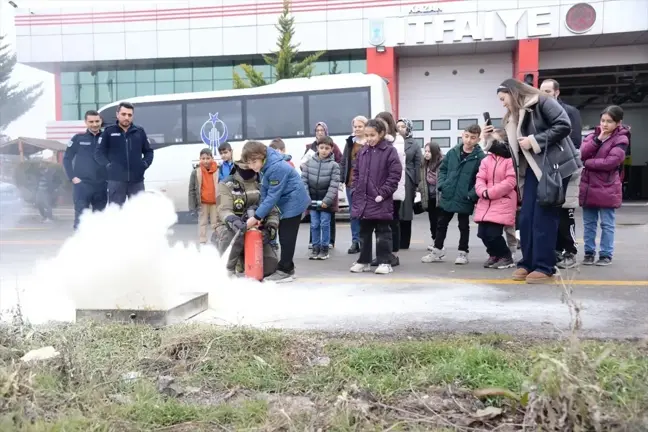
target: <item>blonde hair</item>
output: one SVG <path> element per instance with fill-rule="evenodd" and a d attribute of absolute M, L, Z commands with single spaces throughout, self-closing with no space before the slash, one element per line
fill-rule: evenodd
<path fill-rule="evenodd" d="M 366 125 L 368 121 L 367 117 L 361 115 L 357 115 L 359 116 L 354 117 L 352 121 L 352 128 L 356 121 L 358 121 L 362 123 L 366 126 Z"/>

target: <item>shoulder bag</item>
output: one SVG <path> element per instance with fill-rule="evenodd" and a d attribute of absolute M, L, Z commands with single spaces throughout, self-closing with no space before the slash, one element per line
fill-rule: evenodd
<path fill-rule="evenodd" d="M 545 139 L 545 147 L 543 151 L 542 171 L 542 175 L 538 182 L 537 193 L 537 201 L 540 206 L 545 207 L 562 207 L 566 200 L 565 191 L 563 185 L 563 180 L 559 170 L 559 165 L 551 162 L 547 163 L 548 143 Z M 534 131 L 537 133 L 533 113 L 531 112 Z"/>

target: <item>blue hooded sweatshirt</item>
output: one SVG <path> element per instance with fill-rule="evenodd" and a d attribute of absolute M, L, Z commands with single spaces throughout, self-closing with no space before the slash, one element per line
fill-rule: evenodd
<path fill-rule="evenodd" d="M 255 217 L 259 220 L 265 219 L 275 205 L 280 213 L 282 219 L 290 218 L 301 215 L 310 205 L 310 199 L 303 183 L 300 175 L 286 160 L 285 156 L 272 148 L 268 147 L 265 162 L 261 170 L 261 202 L 255 213 Z"/>

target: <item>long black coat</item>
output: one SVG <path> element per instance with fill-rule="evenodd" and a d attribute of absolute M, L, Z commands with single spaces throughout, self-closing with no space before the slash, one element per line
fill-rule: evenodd
<path fill-rule="evenodd" d="M 401 204 L 399 216 L 400 220 L 411 221 L 414 216 L 413 205 L 417 187 L 420 181 L 420 170 L 422 155 L 421 149 L 415 142 L 413 138 L 406 138 L 404 147 L 406 156 L 405 177 L 405 199 Z"/>

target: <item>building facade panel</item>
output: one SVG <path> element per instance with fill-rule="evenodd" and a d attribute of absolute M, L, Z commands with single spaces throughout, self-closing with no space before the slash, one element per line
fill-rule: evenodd
<path fill-rule="evenodd" d="M 632 31 L 648 30 L 648 13 L 645 0 L 597 0 L 588 2 L 596 16 L 594 24 L 585 30 L 576 32 L 566 26 L 567 13 L 577 1 L 555 0 L 487 0 L 429 2 L 418 0 L 405 1 L 381 0 L 294 0 L 292 10 L 302 51 L 310 51 L 365 48 L 372 46 L 370 40 L 377 26 L 382 26 L 384 46 L 413 46 L 435 44 L 473 43 L 477 41 L 496 41 L 551 37 L 566 37 Z M 209 42 L 214 46 L 208 51 L 225 55 L 246 55 L 267 53 L 273 46 L 267 42 L 277 37 L 274 26 L 281 11 L 281 2 L 265 0 L 223 0 L 207 2 L 181 2 L 163 3 L 156 6 L 116 5 L 79 9 L 63 9 L 24 11 L 15 18 L 19 38 L 37 38 L 41 36 L 108 34 L 148 31 L 155 32 L 155 48 L 173 57 L 183 58 L 192 56 L 191 44 L 186 44 L 187 36 L 192 43 L 205 32 L 192 33 L 191 29 L 223 29 L 222 38 Z M 45 45 L 32 41 L 32 52 L 28 54 L 19 53 L 19 62 L 42 63 L 65 61 L 61 47 L 50 49 L 54 43 L 62 44 L 62 38 L 52 38 L 51 44 Z M 345 41 L 337 36 L 345 22 L 354 29 L 352 37 Z M 82 53 L 84 61 L 102 61 L 93 50 Z M 129 50 L 143 58 L 155 58 L 151 50 Z M 361 38 L 356 33 L 362 27 Z M 179 38 L 171 41 L 173 34 Z"/>

